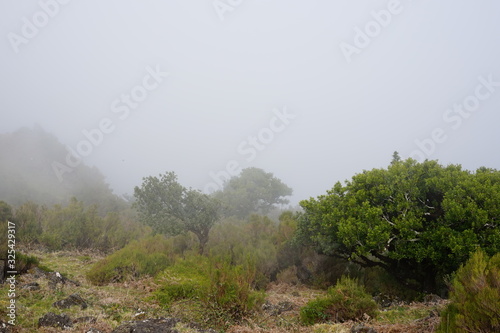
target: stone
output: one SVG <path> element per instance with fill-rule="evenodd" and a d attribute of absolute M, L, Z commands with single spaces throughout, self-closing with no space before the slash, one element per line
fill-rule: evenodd
<path fill-rule="evenodd" d="M 0 333 L 9 333 L 13 332 L 13 326 L 7 323 L 0 320 Z"/>
<path fill-rule="evenodd" d="M 82 310 L 87 308 L 88 306 L 87 304 L 82 297 L 77 294 L 72 294 L 67 298 L 59 301 L 53 302 L 53 306 L 60 309 L 67 309 L 71 307 L 72 306 L 80 306 Z"/>
<path fill-rule="evenodd" d="M 181 321 L 174 318 L 160 318 L 158 319 L 152 319 L 137 321 L 131 321 L 121 325 L 114 329 L 111 333 L 128 333 L 132 332 L 137 333 L 158 333 L 162 332 L 167 333 L 179 333 L 174 327 Z"/>
<path fill-rule="evenodd" d="M 160 318 L 158 319 L 151 319 L 136 321 L 130 321 L 125 323 L 114 329 L 111 333 L 132 333 L 130 332 L 139 333 L 179 333 L 179 331 L 175 328 L 181 321 L 175 318 Z M 211 329 L 203 330 L 197 323 L 191 323 L 185 326 L 190 328 L 189 332 L 195 331 L 199 333 L 217 333 L 217 331 Z"/>
<path fill-rule="evenodd" d="M 72 327 L 72 321 L 70 317 L 64 314 L 62 315 L 57 315 L 51 312 L 49 312 L 39 319 L 38 323 L 38 327 L 54 327 L 63 328 L 63 329 Z"/>
<path fill-rule="evenodd" d="M 50 272 L 46 274 L 46 275 L 49 281 L 49 285 L 52 289 L 56 288 L 58 284 L 64 285 L 68 283 L 72 284 L 78 287 L 80 286 L 80 283 L 71 280 L 63 276 L 58 272 Z"/>
<path fill-rule="evenodd" d="M 424 302 L 428 304 L 436 304 L 442 301 L 442 298 L 434 294 L 428 294 L 424 296 Z"/>
<path fill-rule="evenodd" d="M 357 324 L 353 326 L 350 331 L 352 333 L 376 333 L 378 332 L 374 329 L 363 324 Z"/>
<path fill-rule="evenodd" d="M 272 316 L 277 316 L 285 312 L 293 310 L 295 306 L 293 303 L 286 301 L 279 302 L 278 304 L 274 305 L 267 301 L 262 305 L 262 309 L 267 312 Z"/>
<path fill-rule="evenodd" d="M 103 333 L 103 332 L 95 328 L 91 328 L 87 331 L 84 332 L 86 333 Z"/>
<path fill-rule="evenodd" d="M 29 283 L 22 286 L 21 289 L 25 289 L 31 291 L 35 291 L 40 289 L 40 285 L 36 282 L 31 282 L 33 283 Z"/>

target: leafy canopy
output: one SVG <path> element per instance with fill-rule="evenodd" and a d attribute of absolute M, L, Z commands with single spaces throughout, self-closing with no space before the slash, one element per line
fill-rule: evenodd
<path fill-rule="evenodd" d="M 225 205 L 225 215 L 230 216 L 235 216 L 239 218 L 245 218 L 253 213 L 266 214 L 277 205 L 287 204 L 290 201 L 284 197 L 292 195 L 293 190 L 285 184 L 279 179 L 259 168 L 244 168 L 239 176 L 231 178 L 224 186 L 223 190 L 215 193 L 214 196 L 221 200 Z"/>
<path fill-rule="evenodd" d="M 184 188 L 177 180 L 177 177 L 174 172 L 168 172 L 158 177 L 149 176 L 143 179 L 142 186 L 134 188 L 134 195 L 137 200 L 135 204 L 139 212 L 139 217 L 142 222 L 150 226 L 157 232 L 169 235 L 177 235 L 189 231 L 193 233 L 197 236 L 200 243 L 200 253 L 202 253 L 207 242 L 210 229 L 219 218 L 220 203 L 215 199 L 196 190 Z"/>
<path fill-rule="evenodd" d="M 479 245 L 490 254 L 500 252 L 500 171 L 482 168 L 473 173 L 462 169 L 460 165 L 441 166 L 435 160 L 418 163 L 411 159 L 402 161 L 395 157 L 387 169 L 375 169 L 358 174 L 344 184 L 337 183 L 327 194 L 299 203 L 305 210 L 299 222 L 299 235 L 314 245 L 320 252 L 353 260 L 365 266 L 380 266 L 415 289 L 436 293 L 436 282 L 439 278 L 456 270 Z"/>

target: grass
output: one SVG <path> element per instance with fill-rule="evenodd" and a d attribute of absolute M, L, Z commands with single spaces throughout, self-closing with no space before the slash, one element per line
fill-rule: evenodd
<path fill-rule="evenodd" d="M 53 253 L 33 252 L 29 254 L 38 257 L 41 265 L 80 283 L 78 287 L 71 284 L 59 285 L 56 290 L 50 289 L 47 279 L 36 279 L 29 273 L 18 278 L 16 332 L 61 332 L 58 328 L 37 328 L 38 319 L 48 312 L 68 314 L 72 319 L 88 316 L 97 318 L 96 324 L 81 323 L 64 332 L 83 332 L 93 327 L 105 332 L 109 332 L 123 321 L 171 316 L 189 321 L 195 319 L 202 324 L 203 318 L 193 318 L 191 313 L 199 313 L 199 303 L 184 299 L 173 302 L 168 308 L 161 306 L 157 300 L 156 293 L 160 288 L 158 280 L 150 277 L 99 286 L 92 285 L 86 280 L 85 275 L 93 264 L 104 257 L 101 254 L 89 253 L 57 252 Z M 336 324 L 332 323 L 319 324 L 308 327 L 301 325 L 299 321 L 300 308 L 311 300 L 326 294 L 324 290 L 311 289 L 305 286 L 271 283 L 266 290 L 266 300 L 270 303 L 290 302 L 294 305 L 292 309 L 276 315 L 260 309 L 244 318 L 242 322 L 229 328 L 226 332 L 235 333 L 257 332 L 278 333 L 292 332 L 305 333 L 347 333 L 355 323 Z M 437 304 L 416 303 L 383 309 L 375 320 L 366 318 L 367 325 L 376 329 L 378 333 L 391 332 L 420 333 L 431 332 L 439 321 L 438 317 L 428 318 L 430 314 L 440 311 L 444 307 L 445 302 Z M 88 303 L 88 308 L 84 310 L 76 306 L 66 310 L 60 310 L 52 306 L 54 302 L 67 297 L 76 292 Z M 8 298 L 3 296 L 0 299 L 0 318 L 5 321 Z M 37 281 L 42 289 L 36 291 L 21 289 L 21 285 Z M 0 286 L 0 295 L 8 295 L 8 285 L 4 284 Z M 193 330 L 179 323 L 179 331 L 189 333 Z"/>
<path fill-rule="evenodd" d="M 409 305 L 403 306 L 395 306 L 380 312 L 379 316 L 377 321 L 382 324 L 403 324 L 410 323 L 416 320 L 429 316 L 433 310 L 437 310 L 439 308 L 437 305 L 429 308 L 428 306 L 423 306 L 418 303 L 414 303 Z"/>
<path fill-rule="evenodd" d="M 38 252 L 33 254 L 39 258 L 41 265 L 61 274 L 70 279 L 80 283 L 80 287 L 72 284 L 58 285 L 54 291 L 49 287 L 47 278 L 36 279 L 30 274 L 23 275 L 18 277 L 17 297 L 17 311 L 16 326 L 19 332 L 57 332 L 61 329 L 47 328 L 37 328 L 38 319 L 50 311 L 56 314 L 67 314 L 73 319 L 81 317 L 91 316 L 97 319 L 97 324 L 80 323 L 65 332 L 81 332 L 92 327 L 108 332 L 125 320 L 133 320 L 138 312 L 146 310 L 146 317 L 154 317 L 166 315 L 159 306 L 149 301 L 144 300 L 154 289 L 152 278 L 136 281 L 131 281 L 98 287 L 93 286 L 85 279 L 85 275 L 92 264 L 103 257 L 94 254 L 83 256 L 68 252 L 62 252 L 46 253 Z M 88 303 L 88 308 L 84 310 L 77 306 L 62 310 L 51 306 L 55 302 L 65 298 L 74 293 L 78 294 Z M 32 291 L 20 288 L 23 284 L 37 281 L 40 285 L 40 290 Z M 4 309 L 7 305 L 6 298 L 2 297 L 0 301 L 0 318 L 6 318 Z M 7 295 L 8 288 L 5 284 L 0 286 L 1 295 Z"/>

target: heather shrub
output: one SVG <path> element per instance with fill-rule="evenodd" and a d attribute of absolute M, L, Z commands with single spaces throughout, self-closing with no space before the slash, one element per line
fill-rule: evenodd
<path fill-rule="evenodd" d="M 178 301 L 188 300 L 197 304 L 191 311 L 200 313 L 190 313 L 195 318 L 206 318 L 208 325 L 212 327 L 225 328 L 229 324 L 237 322 L 264 301 L 263 293 L 252 290 L 252 285 L 255 278 L 255 269 L 253 265 L 232 265 L 226 260 L 218 258 L 209 258 L 195 255 L 183 259 L 179 259 L 171 266 L 158 275 L 156 280 L 161 286 L 155 293 L 156 300 L 168 310 Z"/>
<path fill-rule="evenodd" d="M 255 264 L 247 263 L 243 265 L 232 266 L 226 261 L 212 261 L 209 271 L 210 283 L 208 290 L 208 294 L 202 295 L 202 299 L 206 306 L 209 317 L 218 327 L 222 327 L 228 322 L 236 323 L 242 318 L 264 302 L 264 293 L 256 291 L 252 289 L 256 276 Z"/>
<path fill-rule="evenodd" d="M 342 277 L 338 283 L 334 286 L 329 288 L 327 296 L 318 298 L 307 303 L 300 311 L 300 318 L 302 323 L 306 325 L 312 325 L 316 323 L 329 321 L 334 322 L 344 322 L 350 320 L 358 320 L 363 318 L 364 314 L 374 317 L 377 315 L 377 305 L 370 295 L 366 293 L 363 287 L 356 280 L 346 277 Z"/>
<path fill-rule="evenodd" d="M 87 279 L 93 284 L 97 285 L 101 285 L 113 282 L 118 282 L 143 276 L 154 276 L 163 270 L 173 262 L 171 246 L 170 242 L 161 235 L 145 238 L 139 241 L 133 241 L 126 246 L 93 265 L 86 275 Z"/>
<path fill-rule="evenodd" d="M 450 297 L 451 302 L 447 308 L 441 313 L 441 322 L 438 332 L 480 332 L 484 333 L 491 332 L 500 332 L 500 252 L 490 258 L 481 250 L 477 250 L 466 263 L 458 269 L 452 281 Z"/>

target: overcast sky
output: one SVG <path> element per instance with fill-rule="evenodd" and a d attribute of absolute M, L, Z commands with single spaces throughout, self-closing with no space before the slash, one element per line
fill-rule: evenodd
<path fill-rule="evenodd" d="M 395 149 L 404 157 L 438 159 L 442 164 L 458 163 L 469 169 L 486 166 L 500 169 L 500 2 L 495 0 L 473 1 L 448 1 L 219 0 L 108 1 L 86 0 L 0 0 L 0 109 L 1 115 L 0 132 L 11 132 L 23 126 L 38 124 L 55 135 L 87 164 L 98 166 L 116 193 L 132 193 L 143 177 L 174 170 L 184 185 L 209 191 L 217 187 L 215 179 L 253 165 L 271 172 L 295 190 L 292 203 L 325 193 L 337 181 L 342 181 L 363 170 L 387 166 Z"/>

